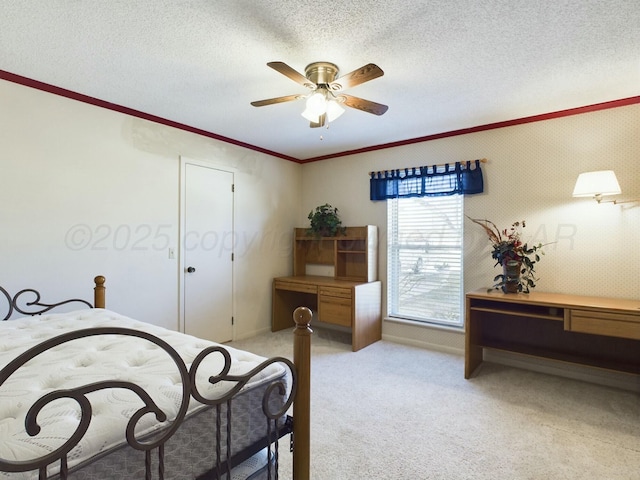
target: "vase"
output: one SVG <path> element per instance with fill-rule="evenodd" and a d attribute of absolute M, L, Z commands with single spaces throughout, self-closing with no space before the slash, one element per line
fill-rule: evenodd
<path fill-rule="evenodd" d="M 503 283 L 503 291 L 506 293 L 518 293 L 519 289 L 521 267 L 522 263 L 515 260 L 508 260 L 503 263 L 503 276 L 504 274 Z"/>

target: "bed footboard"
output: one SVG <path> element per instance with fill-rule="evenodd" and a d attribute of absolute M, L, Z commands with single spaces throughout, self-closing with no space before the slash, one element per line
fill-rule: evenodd
<path fill-rule="evenodd" d="M 44 341 L 24 352 L 0 370 L 0 388 L 15 373 L 29 361 L 55 348 L 83 338 L 105 335 L 118 335 L 136 337 L 146 340 L 162 348 L 172 359 L 179 373 L 182 383 L 182 397 L 178 412 L 168 428 L 154 435 L 152 439 L 140 440 L 135 432 L 141 417 L 151 413 L 159 423 L 167 421 L 167 415 L 143 388 L 131 382 L 119 380 L 107 380 L 50 391 L 32 404 L 27 412 L 24 423 L 27 434 L 32 437 L 37 437 L 42 429 L 37 417 L 50 403 L 63 399 L 73 400 L 79 408 L 79 422 L 74 432 L 60 445 L 49 453 L 31 460 L 15 460 L 0 459 L 0 471 L 9 472 L 28 472 L 37 469 L 40 480 L 49 478 L 48 467 L 59 462 L 59 468 L 52 467 L 62 480 L 68 478 L 68 455 L 80 442 L 88 431 L 92 419 L 93 409 L 89 394 L 110 389 L 122 389 L 131 390 L 144 404 L 130 418 L 126 426 L 125 435 L 128 443 L 134 448 L 145 452 L 145 463 L 150 463 L 150 453 L 157 449 L 161 452 L 164 444 L 180 425 L 187 411 L 190 395 L 191 385 L 187 368 L 179 355 L 168 343 L 148 333 L 124 328 L 94 328 L 77 330 L 60 335 Z"/>
<path fill-rule="evenodd" d="M 231 375 L 231 356 L 223 346 L 206 347 L 197 354 L 188 367 L 178 351 L 166 341 L 145 331 L 120 327 L 97 327 L 71 331 L 45 340 L 14 358 L 0 370 L 0 388 L 24 378 L 24 372 L 17 372 L 28 362 L 40 356 L 62 351 L 73 343 L 91 336 L 90 344 L 97 346 L 102 336 L 115 336 L 153 343 L 168 355 L 178 373 L 173 380 L 177 388 L 169 410 L 156 400 L 155 391 L 149 392 L 136 383 L 128 380 L 128 376 L 113 378 L 106 374 L 89 384 L 82 378 L 72 385 L 59 385 L 44 394 L 38 394 L 24 406 L 29 410 L 15 418 L 24 418 L 23 431 L 38 442 L 38 435 L 51 435 L 46 418 L 39 418 L 52 403 L 62 401 L 74 405 L 77 412 L 77 423 L 49 450 L 32 460 L 0 458 L 0 472 L 19 472 L 39 471 L 39 479 L 56 478 L 67 479 L 71 471 L 89 464 L 89 459 L 74 467 L 69 466 L 75 448 L 84 438 L 101 407 L 93 404 L 98 394 L 119 395 L 112 390 L 128 391 L 138 398 L 137 405 L 123 422 L 124 436 L 132 452 L 141 451 L 139 478 L 151 479 L 176 478 L 176 474 L 165 468 L 165 446 L 186 419 L 192 398 L 214 410 L 215 425 L 208 424 L 215 433 L 215 447 L 207 457 L 212 469 L 207 478 L 230 478 L 232 468 L 255 453 L 266 448 L 268 478 L 277 478 L 278 438 L 293 431 L 293 479 L 308 480 L 310 473 L 310 341 L 312 312 L 300 306 L 294 313 L 295 324 L 293 362 L 283 357 L 270 358 L 258 364 L 246 373 Z M 251 379 L 258 375 L 267 375 L 268 383 L 260 383 L 266 435 L 263 440 L 234 452 L 232 442 L 232 403 Z M 221 385 L 222 394 L 213 394 L 211 399 L 201 389 L 203 373 L 215 392 L 216 385 Z M 275 376 L 266 370 L 277 363 L 289 372 Z M 104 288 L 104 277 L 96 277 L 96 292 Z M 14 409 L 15 400 L 11 400 L 0 407 Z M 209 362 L 212 357 L 222 356 L 222 361 Z M 211 373 L 211 365 L 223 366 Z M 293 405 L 293 418 L 286 413 Z"/>

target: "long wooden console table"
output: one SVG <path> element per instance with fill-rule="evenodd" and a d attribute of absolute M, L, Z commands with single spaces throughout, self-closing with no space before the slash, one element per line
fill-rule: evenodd
<path fill-rule="evenodd" d="M 351 332 L 353 352 L 359 350 L 381 339 L 381 281 L 361 282 L 341 280 L 331 277 L 302 275 L 304 276 L 276 277 L 273 282 L 272 332 L 294 326 L 291 313 L 299 306 L 307 306 L 318 316 L 318 321 L 349 328 Z"/>
<path fill-rule="evenodd" d="M 470 378 L 483 361 L 483 349 L 489 348 L 640 375 L 640 300 L 593 297 L 537 292 L 526 294 L 509 294 L 483 289 L 466 293 L 465 362 L 465 378 Z"/>

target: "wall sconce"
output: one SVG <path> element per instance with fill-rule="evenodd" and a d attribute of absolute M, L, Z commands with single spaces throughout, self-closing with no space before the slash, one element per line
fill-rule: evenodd
<path fill-rule="evenodd" d="M 573 197 L 593 197 L 599 203 L 603 203 L 602 196 L 619 195 L 621 191 L 615 172 L 611 170 L 604 170 L 602 171 L 597 171 L 581 173 L 578 177 L 573 192 Z M 639 200 L 627 200 L 623 201 L 613 200 L 605 200 L 604 203 L 612 203 L 617 204 L 637 201 Z"/>

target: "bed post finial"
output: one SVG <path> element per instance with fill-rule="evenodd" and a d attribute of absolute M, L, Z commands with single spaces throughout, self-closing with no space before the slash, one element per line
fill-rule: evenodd
<path fill-rule="evenodd" d="M 297 307 L 292 315 L 296 326 L 294 333 L 294 349 L 293 360 L 296 367 L 298 384 L 293 409 L 293 435 L 294 441 L 293 464 L 293 477 L 297 480 L 308 480 L 310 476 L 310 391 L 311 331 L 310 325 L 313 315 L 310 309 L 303 307 Z"/>
<path fill-rule="evenodd" d="M 104 276 L 99 275 L 94 278 L 95 287 L 94 290 L 94 308 L 106 308 L 105 291 L 106 289 L 104 285 L 106 280 Z"/>
<path fill-rule="evenodd" d="M 312 312 L 309 308 L 305 307 L 299 307 L 295 309 L 293 315 L 294 321 L 296 324 L 296 328 L 302 328 L 308 330 L 309 335 L 312 331 L 310 328 L 310 324 L 313 316 Z"/>

